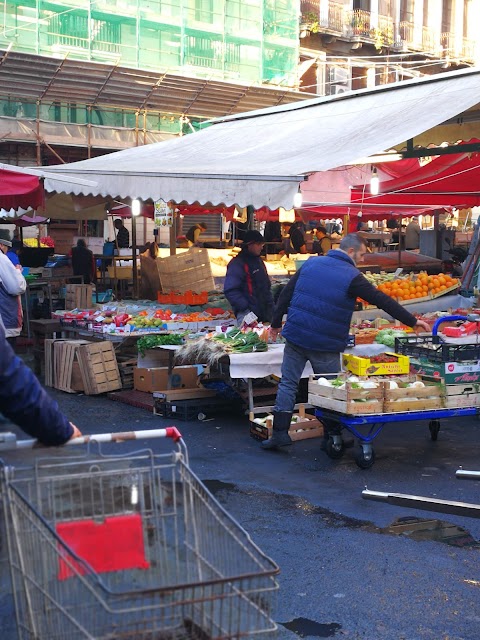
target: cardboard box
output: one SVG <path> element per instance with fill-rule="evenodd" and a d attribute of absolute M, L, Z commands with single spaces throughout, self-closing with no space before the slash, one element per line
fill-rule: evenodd
<path fill-rule="evenodd" d="M 186 366 L 184 367 L 175 367 L 169 375 L 168 371 L 168 367 L 158 368 L 142 368 L 136 367 L 134 370 L 134 389 L 149 393 L 169 389 L 176 389 L 195 388 L 197 384 L 197 368 L 194 366 Z"/>
<path fill-rule="evenodd" d="M 480 383 L 480 360 L 474 361 L 436 363 L 418 360 L 411 358 L 410 363 L 411 371 L 416 374 L 429 376 L 440 379 L 443 379 L 446 384 L 457 384 Z"/>
<path fill-rule="evenodd" d="M 409 357 L 389 352 L 381 355 L 392 356 L 396 358 L 396 362 L 377 363 L 371 362 L 370 358 L 364 358 L 350 354 L 342 353 L 342 363 L 345 368 L 356 375 L 364 376 L 377 375 L 401 375 L 409 373 Z"/>

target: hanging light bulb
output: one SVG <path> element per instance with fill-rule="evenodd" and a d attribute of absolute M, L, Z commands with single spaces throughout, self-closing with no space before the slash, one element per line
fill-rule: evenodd
<path fill-rule="evenodd" d="M 370 183 L 370 194 L 373 195 L 378 195 L 379 191 L 379 180 L 376 167 L 372 167 L 372 173 Z"/>
<path fill-rule="evenodd" d="M 136 217 L 140 215 L 141 211 L 141 203 L 140 199 L 133 199 L 131 203 L 131 208 L 132 216 Z"/>
<path fill-rule="evenodd" d="M 294 195 L 293 202 L 293 207 L 295 208 L 299 208 L 302 206 L 303 200 L 303 196 L 301 191 L 300 188 L 299 188 L 298 192 Z"/>

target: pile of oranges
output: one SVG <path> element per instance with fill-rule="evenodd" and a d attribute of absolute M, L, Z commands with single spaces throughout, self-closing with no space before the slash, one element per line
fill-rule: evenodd
<path fill-rule="evenodd" d="M 412 300 L 438 294 L 450 289 L 451 287 L 459 285 L 459 280 L 450 276 L 445 274 L 433 275 L 429 275 L 425 272 L 420 272 L 419 274 L 406 278 L 387 281 L 378 285 L 378 289 L 384 293 L 399 301 Z"/>

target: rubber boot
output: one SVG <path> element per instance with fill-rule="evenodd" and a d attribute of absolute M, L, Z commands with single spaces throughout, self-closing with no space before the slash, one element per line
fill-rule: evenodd
<path fill-rule="evenodd" d="M 291 445 L 292 441 L 288 433 L 290 426 L 293 413 L 285 411 L 272 412 L 274 417 L 273 424 L 273 432 L 271 437 L 260 444 L 263 449 L 276 449 L 279 447 Z"/>

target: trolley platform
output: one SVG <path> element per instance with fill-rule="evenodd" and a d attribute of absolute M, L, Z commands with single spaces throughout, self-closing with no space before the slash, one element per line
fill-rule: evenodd
<path fill-rule="evenodd" d="M 27 468 L 0 466 L 0 497 L 4 507 L 7 544 L 19 640 L 212 640 L 237 639 L 276 630 L 272 615 L 278 566 L 259 550 L 248 534 L 221 506 L 189 468 L 187 450 L 177 428 L 156 429 L 157 437 L 172 437 L 177 444 L 173 451 L 161 454 L 145 449 L 122 455 L 104 455 L 99 445 L 96 454 L 75 455 L 68 446 L 69 453 L 41 451 L 33 466 Z M 152 431 L 80 437 L 69 441 L 70 445 L 152 438 Z"/>
<path fill-rule="evenodd" d="M 355 452 L 355 462 L 362 469 L 370 468 L 375 463 L 375 454 L 372 444 L 373 440 L 380 434 L 386 424 L 410 421 L 428 420 L 431 439 L 436 442 L 440 428 L 440 420 L 466 416 L 478 415 L 480 409 L 476 407 L 464 407 L 466 408 L 428 410 L 381 414 L 359 415 L 348 415 L 316 407 L 315 416 L 321 421 L 327 420 L 337 424 L 338 428 L 333 431 L 326 443 L 326 453 L 333 459 L 341 458 L 345 450 L 340 430 L 344 428 L 358 439 L 359 446 Z"/>

